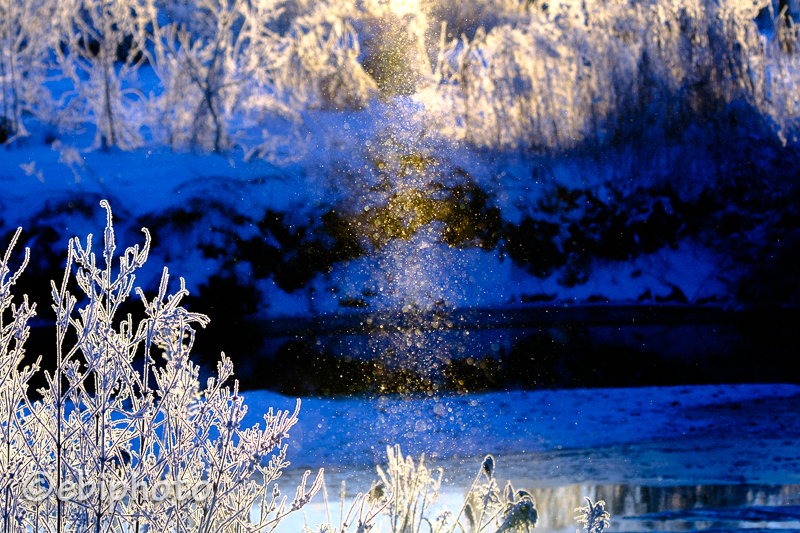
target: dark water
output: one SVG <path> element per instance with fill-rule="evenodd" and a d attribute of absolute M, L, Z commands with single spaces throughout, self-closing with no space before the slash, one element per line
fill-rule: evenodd
<path fill-rule="evenodd" d="M 435 378 L 450 360 L 487 357 L 499 360 L 537 354 L 537 373 L 546 370 L 551 379 L 545 385 L 553 387 L 673 385 L 691 383 L 799 382 L 800 373 L 785 365 L 786 357 L 792 357 L 800 340 L 800 331 L 796 326 L 800 317 L 797 310 L 773 309 L 732 310 L 721 307 L 685 306 L 578 305 L 574 306 L 521 306 L 505 309 L 483 309 L 397 313 L 356 313 L 300 319 L 277 319 L 262 325 L 268 348 L 261 357 L 271 357 L 284 342 L 300 340 L 319 350 L 341 358 L 375 359 L 389 365 L 411 369 L 427 377 Z M 586 376 L 565 372 L 563 360 L 582 361 L 572 365 L 581 368 L 590 362 L 598 371 Z"/>

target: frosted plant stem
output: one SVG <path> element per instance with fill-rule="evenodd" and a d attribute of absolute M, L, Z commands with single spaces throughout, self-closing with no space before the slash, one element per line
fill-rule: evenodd
<path fill-rule="evenodd" d="M 322 485 L 324 502 L 326 511 L 326 515 L 327 523 L 330 524 L 332 523 L 331 520 L 330 508 L 327 490 L 326 483 L 323 476 L 323 481 Z"/>
<path fill-rule="evenodd" d="M 341 488 L 340 511 L 340 519 L 338 532 L 343 533 L 342 530 L 344 522 L 344 517 L 345 495 L 346 486 L 345 484 L 345 480 L 342 480 Z"/>
<path fill-rule="evenodd" d="M 478 474 L 472 483 L 467 493 L 467 497 L 465 497 L 465 500 L 455 518 L 454 524 L 448 532 L 451 533 L 454 531 L 456 524 L 458 524 L 461 516 L 465 510 L 468 503 L 469 496 L 477 485 L 483 472 L 480 470 Z"/>

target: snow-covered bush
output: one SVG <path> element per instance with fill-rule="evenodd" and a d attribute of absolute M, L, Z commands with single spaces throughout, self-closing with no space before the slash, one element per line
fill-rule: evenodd
<path fill-rule="evenodd" d="M 52 2 L 40 0 L 15 0 L 0 3 L 0 144 L 7 144 L 18 138 L 28 136 L 24 116 L 29 115 L 41 117 L 48 117 L 53 106 L 52 95 L 42 83 L 47 77 L 54 25 L 53 23 L 56 7 Z"/>
<path fill-rule="evenodd" d="M 496 533 L 530 533 L 537 525 L 539 515 L 533 495 L 525 490 L 516 490 L 509 481 L 501 491 L 495 477 L 495 458 L 491 455 L 485 456 L 457 514 L 444 510 L 434 517 L 430 515 L 430 509 L 437 500 L 441 486 L 442 469 L 431 470 L 425 466 L 424 453 L 416 463 L 411 456 L 404 457 L 399 446 L 387 447 L 388 463 L 385 470 L 378 466 L 379 482 L 373 484 L 370 494 L 370 499 L 385 505 L 384 513 L 388 522 L 386 529 L 391 533 L 416 533 L 422 529 L 423 521 L 431 533 L 479 533 L 492 530 Z M 588 533 L 602 533 L 609 524 L 609 514 L 605 509 L 605 502 L 601 501 L 594 503 L 586 497 L 588 506 L 574 509 L 579 515 L 574 518 L 584 526 Z M 387 498 L 390 493 L 394 499 Z"/>
<path fill-rule="evenodd" d="M 164 89 L 155 101 L 154 131 L 161 131 L 163 139 L 173 147 L 199 147 L 220 152 L 234 145 L 235 131 L 259 126 L 266 114 L 276 114 L 299 120 L 299 113 L 307 109 L 360 109 L 366 105 L 375 92 L 375 84 L 358 62 L 359 42 L 346 14 L 350 7 L 341 3 L 324 3 L 292 20 L 289 32 L 279 32 L 280 2 L 271 0 L 252 2 L 241 0 L 194 0 L 183 15 L 189 21 L 183 25 L 174 21 L 159 26 L 159 11 L 152 3 L 150 9 L 153 32 L 153 64 Z"/>
<path fill-rule="evenodd" d="M 74 0 L 61 5 L 62 42 L 54 50 L 62 75 L 71 81 L 75 96 L 65 103 L 67 111 L 71 113 L 73 123 L 86 119 L 95 125 L 95 147 L 117 146 L 123 149 L 133 149 L 142 143 L 140 132 L 144 116 L 145 96 L 134 87 L 138 70 L 144 55 L 147 20 L 141 0 Z"/>
<path fill-rule="evenodd" d="M 796 83 L 792 74 L 798 68 L 796 56 L 785 51 L 788 43 L 796 42 L 796 34 L 783 30 L 769 43 L 759 32 L 754 19 L 770 3 L 739 0 L 675 0 L 640 2 L 621 0 L 610 2 L 565 0 L 527 7 L 528 14 L 484 32 L 480 27 L 472 38 L 443 33 L 435 71 L 436 85 L 420 95 L 441 117 L 440 130 L 477 146 L 549 150 L 594 149 L 638 139 L 650 146 L 673 142 L 691 122 L 712 120 L 734 103 L 744 103 L 772 120 L 785 137 L 793 131 L 798 112 Z"/>
<path fill-rule="evenodd" d="M 346 2 L 321 2 L 310 12 L 296 18 L 292 24 L 279 59 L 279 64 L 273 76 L 276 90 L 283 100 L 293 109 L 351 110 L 364 108 L 376 92 L 377 87 L 374 81 L 364 70 L 359 62 L 361 52 L 359 37 L 353 27 L 354 8 Z"/>
<path fill-rule="evenodd" d="M 355 110 L 364 108 L 379 90 L 385 96 L 417 93 L 431 130 L 471 145 L 499 149 L 597 152 L 630 144 L 664 155 L 673 144 L 692 144 L 685 138 L 693 125 L 717 121 L 716 130 L 737 128 L 730 106 L 748 106 L 785 142 L 796 139 L 800 97 L 796 74 L 800 69 L 796 29 L 784 14 L 771 12 L 770 0 L 561 0 L 545 3 L 526 0 L 481 0 L 475 3 L 446 0 L 179 0 L 23 0 L 0 5 L 0 142 L 26 134 L 25 114 L 73 131 L 86 121 L 96 127 L 94 147 L 136 148 L 146 136 L 173 147 L 223 151 L 239 145 L 249 156 L 268 153 L 275 142 L 264 128 L 265 117 L 273 113 L 300 122 L 307 110 Z M 148 62 L 162 83 L 149 94 L 143 93 L 137 71 Z M 759 32 L 754 18 L 769 10 L 774 21 L 771 37 Z M 72 85 L 55 102 L 50 93 L 54 73 Z"/>
<path fill-rule="evenodd" d="M 289 38 L 279 60 L 284 67 L 279 85 L 294 107 L 330 109 L 360 109 L 366 105 L 379 88 L 385 94 L 400 94 L 413 93 L 419 84 L 430 77 L 431 67 L 425 48 L 425 36 L 427 21 L 424 9 L 419 1 L 377 0 L 328 0 L 311 4 L 305 0 L 285 1 L 279 27 L 288 26 L 283 33 Z"/>
<path fill-rule="evenodd" d="M 377 470 L 382 484 L 373 486 L 370 496 L 374 499 L 382 500 L 385 496 L 384 490 L 395 496 L 385 510 L 389 523 L 389 532 L 394 533 L 414 533 L 420 530 L 423 521 L 428 520 L 429 506 L 437 500 L 443 473 L 441 469 L 433 471 L 426 468 L 424 454 L 416 464 L 411 456 L 404 457 L 399 445 L 387 448 L 388 464 L 385 470 L 378 466 Z"/>
<path fill-rule="evenodd" d="M 436 45 L 438 41 L 440 28 L 442 23 L 446 23 L 446 34 L 451 38 L 458 38 L 463 34 L 472 39 L 479 26 L 489 31 L 496 26 L 513 22 L 526 15 L 528 6 L 534 3 L 530 0 L 476 0 L 469 2 L 465 2 L 457 0 L 422 0 L 423 8 L 429 19 L 431 25 L 432 33 L 429 37 L 430 44 Z"/>
<path fill-rule="evenodd" d="M 434 517 L 429 514 L 430 509 L 437 499 L 441 487 L 442 469 L 432 471 L 424 465 L 425 460 L 424 453 L 416 463 L 410 456 L 404 457 L 399 446 L 386 448 L 389 462 L 385 470 L 378 467 L 380 482 L 374 484 L 370 494 L 372 499 L 388 503 L 384 512 L 388 521 L 387 530 L 393 533 L 412 533 L 420 531 L 424 521 L 431 533 L 452 533 L 456 531 L 475 533 L 494 531 L 498 533 L 530 533 L 538 522 L 539 514 L 533 497 L 527 490 L 516 490 L 509 481 L 501 491 L 494 476 L 495 462 L 493 456 L 487 455 L 482 462 L 477 475 L 466 493 L 464 501 L 456 514 L 446 510 Z M 594 504 L 587 498 L 589 507 L 576 509 L 581 515 L 575 518 L 583 523 L 590 533 L 601 533 L 608 524 L 609 515 L 605 511 L 603 501 Z M 393 501 L 389 502 L 385 494 L 393 494 Z"/>
<path fill-rule="evenodd" d="M 605 502 L 601 500 L 593 503 L 590 498 L 586 497 L 587 506 L 576 508 L 575 511 L 580 514 L 574 518 L 582 524 L 588 533 L 602 533 L 604 529 L 608 527 L 610 515 L 605 509 Z"/>
<path fill-rule="evenodd" d="M 290 503 L 273 484 L 287 464 L 284 437 L 297 420 L 299 404 L 293 413 L 268 411 L 263 427 L 244 428 L 240 425 L 247 410 L 235 381 L 232 389 L 224 384 L 233 374 L 231 362 L 223 354 L 216 378 L 210 378 L 203 389 L 198 382 L 198 369 L 189 359 L 195 336 L 194 324 L 205 325 L 209 318 L 180 307 L 185 288 L 170 296 L 166 268 L 157 295 L 150 299 L 136 289 L 145 306 L 142 321 L 120 311 L 134 288 L 136 271 L 147 261 L 151 240 L 145 228 L 145 245 L 130 247 L 118 259 L 110 207 L 103 201 L 108 216 L 100 258 L 93 252 L 91 234 L 83 244 L 77 237 L 70 241 L 63 281 L 51 284 L 56 323 L 55 371 L 46 374 L 47 385 L 39 391 L 42 400 L 32 401 L 28 385 L 42 361 L 22 368 L 30 321 L 37 309 L 24 298 L 20 305 L 13 304 L 11 290 L 28 261 L 27 252 L 21 268 L 12 274 L 9 263 L 17 232 L 0 264 L 0 495 L 3 503 L 0 524 L 1 531 L 160 531 L 231 532 L 271 530 L 288 514 L 301 508 L 322 486 L 322 470 L 309 488 L 306 484 L 307 472 Z"/>
<path fill-rule="evenodd" d="M 153 65 L 163 85 L 163 90 L 157 102 L 156 122 L 163 128 L 164 139 L 173 147 L 188 146 L 205 148 L 219 152 L 230 146 L 229 130 L 232 123 L 258 107 L 265 108 L 263 91 L 268 89 L 258 84 L 257 74 L 272 71 L 278 50 L 277 36 L 268 27 L 278 13 L 277 1 L 269 0 L 250 2 L 243 0 L 194 0 L 186 7 L 191 21 L 186 25 L 173 21 L 160 26 L 158 9 L 151 3 L 148 10 L 152 27 Z M 259 99 L 261 106 L 253 105 Z"/>
<path fill-rule="evenodd" d="M 498 26 L 487 33 L 479 28 L 472 40 L 464 37 L 447 42 L 443 34 L 436 70 L 437 96 L 425 94 L 443 116 L 448 116 L 442 127 L 469 143 L 500 148 L 566 148 L 587 133 L 603 132 L 606 120 L 613 120 L 631 87 L 625 84 L 635 73 L 635 54 L 603 32 L 590 33 L 570 16 L 552 17 L 537 11 L 524 23 Z"/>

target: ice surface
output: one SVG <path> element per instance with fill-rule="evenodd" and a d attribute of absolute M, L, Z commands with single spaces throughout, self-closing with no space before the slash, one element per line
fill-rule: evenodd
<path fill-rule="evenodd" d="M 291 432 L 289 457 L 294 467 L 366 467 L 384 462 L 387 445 L 400 444 L 406 453 L 416 456 L 423 453 L 437 462 L 456 463 L 492 452 L 510 477 L 588 481 L 627 481 L 651 477 L 650 482 L 678 483 L 679 479 L 704 479 L 710 482 L 766 481 L 783 477 L 800 482 L 800 461 L 791 454 L 800 447 L 800 418 L 792 411 L 800 402 L 800 385 L 711 385 L 707 386 L 493 392 L 485 394 L 421 397 L 413 399 L 391 398 L 304 398 L 299 423 Z M 296 400 L 266 391 L 244 392 L 249 411 L 245 423 L 254 424 L 267 407 L 291 408 Z M 784 463 L 772 461 L 771 454 L 777 451 Z"/>

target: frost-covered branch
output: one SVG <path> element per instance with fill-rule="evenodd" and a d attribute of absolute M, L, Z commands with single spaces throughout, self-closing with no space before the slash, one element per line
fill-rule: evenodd
<path fill-rule="evenodd" d="M 217 374 L 202 389 L 198 381 L 198 367 L 190 360 L 195 325 L 206 326 L 208 318 L 180 307 L 181 298 L 187 293 L 183 285 L 175 295 L 168 294 L 168 272 L 164 271 L 158 294 L 150 300 L 137 288 L 145 307 L 145 317 L 137 323 L 130 315 L 119 317 L 119 310 L 134 290 L 136 273 L 146 262 L 151 245 L 148 231 L 144 247 L 130 247 L 118 258 L 110 205 L 102 201 L 107 217 L 101 250 L 95 252 L 93 238 L 71 240 L 66 268 L 61 284 L 52 283 L 57 341 L 54 372 L 45 374 L 47 385 L 39 391 L 43 399 L 33 402 L 28 398 L 27 385 L 40 363 L 20 369 L 28 332 L 27 322 L 36 312 L 26 299 L 18 306 L 12 303 L 11 289 L 28 260 L 27 251 L 21 268 L 13 273 L 9 261 L 19 230 L 0 263 L 0 471 L 0 531 L 67 532 L 259 532 L 273 529 L 285 516 L 301 509 L 321 487 L 322 471 L 307 489 L 305 476 L 291 505 L 275 503 L 280 494 L 274 482 L 287 465 L 285 440 L 298 419 L 299 401 L 293 413 L 268 411 L 263 429 L 241 425 L 247 410 L 235 380 L 232 387 L 225 385 L 233 375 L 231 360 L 222 355 Z"/>

